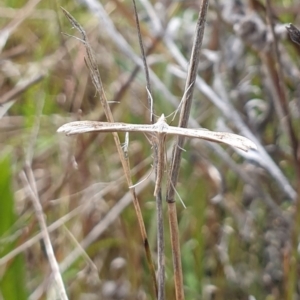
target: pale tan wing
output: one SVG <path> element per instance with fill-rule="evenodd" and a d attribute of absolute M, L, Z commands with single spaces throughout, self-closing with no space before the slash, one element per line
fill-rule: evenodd
<path fill-rule="evenodd" d="M 98 121 L 75 121 L 73 122 L 67 123 L 58 128 L 57 132 L 63 132 L 68 135 L 72 135 L 85 133 L 92 132 L 155 132 L 153 125 L 142 125 L 122 123 L 96 122 Z"/>
<path fill-rule="evenodd" d="M 169 126 L 167 134 L 178 135 L 197 138 L 206 140 L 214 142 L 223 143 L 240 149 L 244 151 L 247 151 L 251 149 L 257 149 L 257 146 L 249 139 L 239 135 L 225 132 L 216 132 L 207 130 L 199 129 L 191 129 Z"/>

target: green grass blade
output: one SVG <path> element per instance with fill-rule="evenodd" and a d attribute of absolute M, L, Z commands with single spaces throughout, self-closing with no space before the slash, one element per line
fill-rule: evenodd
<path fill-rule="evenodd" d="M 0 158 L 0 199 L 0 258 L 14 249 L 16 243 L 8 241 L 10 240 L 5 238 L 12 234 L 11 229 L 16 220 L 16 216 L 14 212 L 14 198 L 12 188 L 11 159 L 9 155 Z M 0 276 L 0 292 L 3 299 L 14 300 L 18 300 L 27 299 L 27 296 L 25 282 L 25 262 L 23 256 L 20 255 L 6 264 L 4 273 Z"/>

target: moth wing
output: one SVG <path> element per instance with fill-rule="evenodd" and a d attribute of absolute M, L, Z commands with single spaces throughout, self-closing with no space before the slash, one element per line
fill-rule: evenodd
<path fill-rule="evenodd" d="M 225 132 L 216 132 L 208 130 L 197 129 L 193 129 L 169 127 L 170 131 L 169 134 L 173 134 L 191 137 L 202 139 L 209 141 L 221 143 L 229 145 L 235 147 L 244 151 L 247 151 L 251 149 L 257 149 L 257 146 L 250 140 L 249 139 L 239 135 L 231 133 Z"/>
<path fill-rule="evenodd" d="M 153 125 L 141 125 L 121 123 L 98 122 L 96 121 L 75 121 L 73 122 L 67 123 L 58 128 L 57 132 L 63 132 L 67 135 L 72 135 L 93 132 L 145 132 L 149 132 L 153 131 Z"/>

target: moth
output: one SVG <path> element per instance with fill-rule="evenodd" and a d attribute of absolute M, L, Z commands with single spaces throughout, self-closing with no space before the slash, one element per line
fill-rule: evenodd
<path fill-rule="evenodd" d="M 161 181 L 163 176 L 164 164 L 164 143 L 166 135 L 178 135 L 188 137 L 201 139 L 214 142 L 226 144 L 244 151 L 252 149 L 256 150 L 257 148 L 255 144 L 250 140 L 240 135 L 224 132 L 216 132 L 201 128 L 202 129 L 193 129 L 170 126 L 165 122 L 167 121 L 163 113 L 162 115 L 155 124 L 137 124 L 100 122 L 94 121 L 76 121 L 64 124 L 56 131 L 66 133 L 66 135 L 73 135 L 94 132 L 139 132 L 155 134 L 157 138 L 158 150 L 158 157 L 157 162 L 158 166 L 154 194 L 156 196 L 160 187 Z"/>

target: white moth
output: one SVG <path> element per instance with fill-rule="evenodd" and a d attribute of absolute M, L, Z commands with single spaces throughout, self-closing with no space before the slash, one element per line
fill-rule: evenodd
<path fill-rule="evenodd" d="M 68 135 L 72 135 L 93 132 L 133 132 L 156 133 L 158 140 L 158 170 L 154 194 L 156 197 L 162 179 L 164 162 L 164 157 L 163 153 L 164 145 L 164 140 L 166 135 L 179 135 L 189 137 L 202 139 L 214 142 L 223 143 L 235 147 L 244 151 L 247 151 L 251 149 L 257 149 L 256 145 L 248 139 L 239 135 L 225 132 L 216 132 L 203 129 L 193 129 L 170 126 L 167 123 L 164 114 L 162 115 L 155 124 L 151 125 L 145 124 L 112 123 L 107 122 L 87 121 L 76 121 L 65 124 L 56 131 L 65 133 Z"/>

